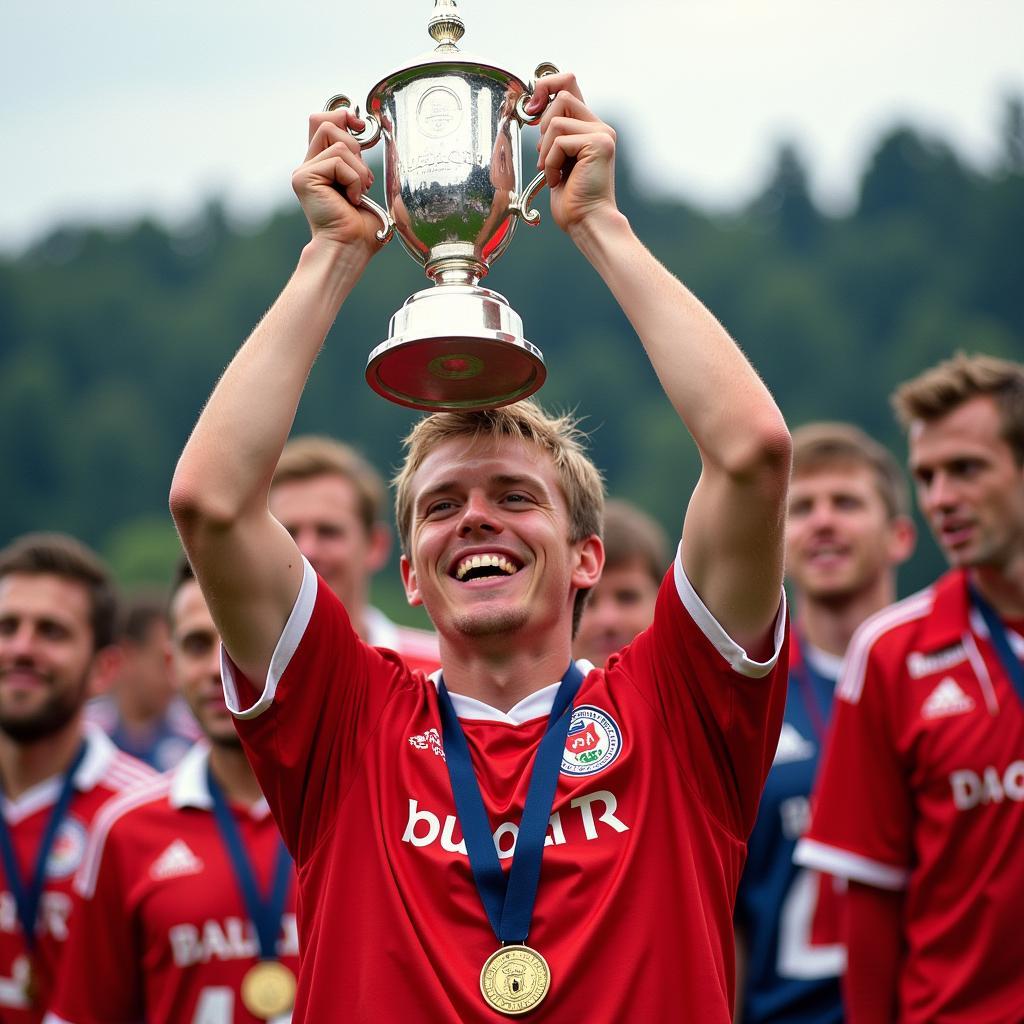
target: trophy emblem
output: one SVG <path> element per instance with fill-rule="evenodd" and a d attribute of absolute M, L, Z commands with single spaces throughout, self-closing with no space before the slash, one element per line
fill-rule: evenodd
<path fill-rule="evenodd" d="M 541 216 L 530 206 L 545 181 L 540 173 L 522 188 L 521 127 L 540 122 L 524 110 L 538 77 L 558 71 L 552 64 L 539 64 L 530 83 L 486 60 L 462 52 L 457 44 L 466 30 L 454 0 L 437 0 L 427 28 L 437 48 L 392 72 L 371 88 L 366 102 L 365 131 L 352 134 L 364 151 L 383 138 L 386 210 L 364 194 L 360 202 L 382 221 L 377 238 L 386 243 L 394 234 L 435 284 L 409 297 L 391 319 L 387 338 L 369 353 L 365 379 L 379 395 L 405 407 L 428 410 L 497 408 L 530 396 L 543 385 L 547 373 L 541 350 L 524 338 L 522 320 L 503 296 L 478 284 L 509 246 L 519 221 L 536 226 Z M 327 111 L 351 106 L 350 99 L 340 93 L 327 101 Z"/>

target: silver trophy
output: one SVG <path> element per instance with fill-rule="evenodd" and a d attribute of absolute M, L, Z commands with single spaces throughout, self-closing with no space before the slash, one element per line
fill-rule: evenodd
<path fill-rule="evenodd" d="M 538 77 L 558 71 L 552 64 L 539 64 L 530 85 L 490 62 L 461 52 L 456 44 L 466 31 L 453 0 L 437 0 L 427 28 L 437 48 L 394 71 L 369 90 L 363 133 L 353 135 L 365 150 L 383 137 L 386 210 L 364 195 L 360 202 L 383 222 L 377 238 L 387 242 L 394 233 L 435 285 L 409 297 L 391 319 L 388 338 L 369 353 L 365 379 L 378 394 L 402 406 L 427 410 L 495 408 L 530 396 L 543 385 L 547 373 L 541 351 L 523 337 L 522 321 L 503 296 L 478 284 L 510 244 L 519 220 L 534 226 L 541 216 L 529 206 L 545 182 L 541 173 L 521 189 L 520 128 L 540 121 L 524 111 Z M 328 111 L 351 106 L 349 98 L 339 94 L 327 101 Z"/>

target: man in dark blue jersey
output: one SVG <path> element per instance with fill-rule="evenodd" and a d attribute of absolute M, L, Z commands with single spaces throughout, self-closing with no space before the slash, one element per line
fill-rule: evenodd
<path fill-rule="evenodd" d="M 894 457 L 855 426 L 837 423 L 816 423 L 794 430 L 794 459 L 786 535 L 786 569 L 795 604 L 788 697 L 780 740 L 749 844 L 747 861 L 736 904 L 738 971 L 736 1020 L 745 1024 L 837 1024 L 844 1019 L 839 983 L 846 962 L 837 921 L 843 896 L 835 879 L 792 865 L 793 848 L 808 823 L 810 795 L 831 710 L 833 690 L 842 657 L 854 631 L 865 618 L 895 600 L 895 569 L 914 549 L 914 529 L 907 514 L 908 495 L 906 482 Z"/>

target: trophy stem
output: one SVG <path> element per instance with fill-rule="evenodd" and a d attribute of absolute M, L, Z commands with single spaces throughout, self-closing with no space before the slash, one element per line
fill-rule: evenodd
<path fill-rule="evenodd" d="M 481 261 L 465 257 L 448 257 L 437 259 L 428 263 L 425 269 L 427 276 L 438 285 L 458 285 L 475 287 L 478 283 L 487 273 L 487 266 Z"/>

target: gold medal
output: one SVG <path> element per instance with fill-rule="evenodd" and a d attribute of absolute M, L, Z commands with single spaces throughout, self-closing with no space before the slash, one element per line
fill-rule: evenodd
<path fill-rule="evenodd" d="M 269 1020 L 289 1013 L 293 1008 L 296 991 L 296 977 L 289 968 L 276 960 L 262 960 L 249 969 L 242 981 L 240 992 L 242 1003 L 251 1014 L 262 1020 Z"/>
<path fill-rule="evenodd" d="M 493 1009 L 508 1015 L 524 1014 L 534 1009 L 546 996 L 550 986 L 550 970 L 544 958 L 536 951 L 524 945 L 516 944 L 505 946 L 493 953 L 484 964 L 480 978 L 481 991 L 485 1000 Z"/>

